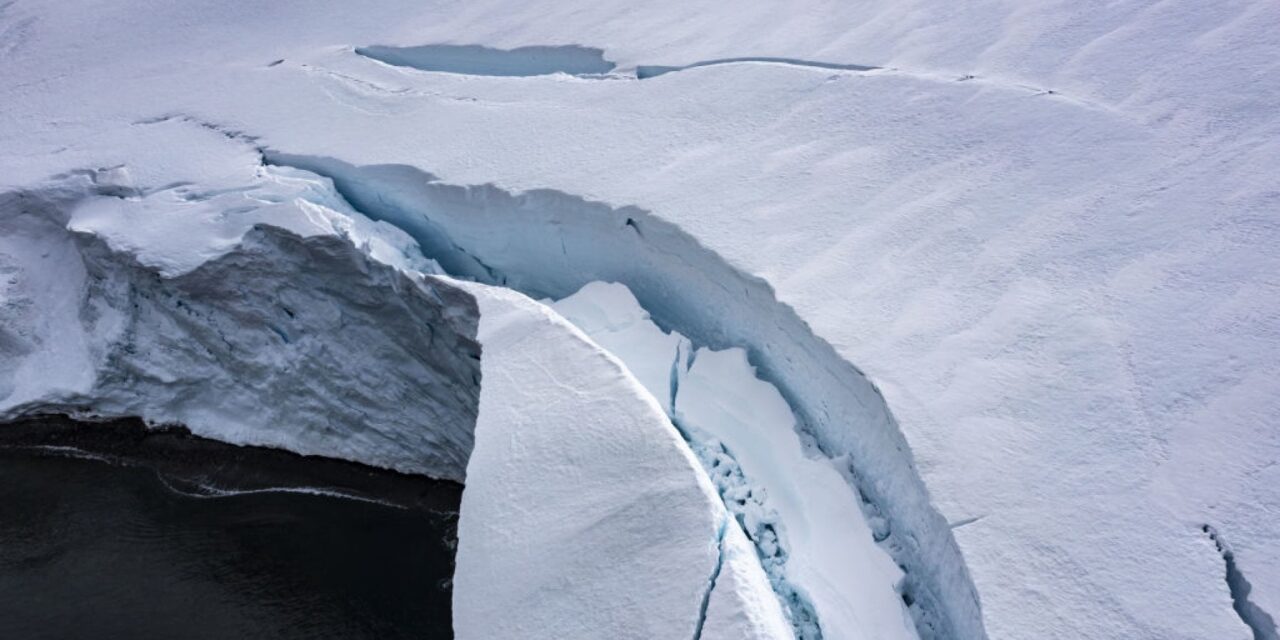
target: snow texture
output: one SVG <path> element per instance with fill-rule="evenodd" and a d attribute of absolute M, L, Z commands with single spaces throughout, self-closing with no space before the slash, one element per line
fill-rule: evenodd
<path fill-rule="evenodd" d="M 459 522 L 459 544 L 454 585 L 454 626 L 460 640 L 487 638 L 574 639 L 602 638 L 785 639 L 791 634 L 758 560 L 738 533 L 726 536 L 728 515 L 694 457 L 654 399 L 618 361 L 545 306 L 507 290 L 476 285 L 462 285 L 480 301 L 484 380 L 474 451 L 469 463 Z"/>

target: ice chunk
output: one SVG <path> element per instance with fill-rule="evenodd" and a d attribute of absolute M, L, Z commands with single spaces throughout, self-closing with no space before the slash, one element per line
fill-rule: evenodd
<path fill-rule="evenodd" d="M 735 542 L 722 561 L 720 536 L 733 525 L 698 463 L 653 396 L 615 359 L 550 309 L 512 291 L 479 285 L 461 285 L 478 297 L 481 313 L 479 334 L 483 349 L 481 407 L 462 501 L 454 598 L 454 628 L 459 639 L 693 638 L 697 628 L 714 637 L 700 618 L 710 588 L 717 618 L 735 627 L 715 637 L 787 638 L 786 626 L 756 559 Z M 714 596 L 713 576 L 726 576 L 725 594 Z"/>

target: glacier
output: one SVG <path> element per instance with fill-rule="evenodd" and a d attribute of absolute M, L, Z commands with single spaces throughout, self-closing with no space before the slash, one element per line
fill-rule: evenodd
<path fill-rule="evenodd" d="M 204 434 L 464 479 L 484 385 L 479 303 L 437 270 L 560 300 L 593 280 L 625 284 L 664 333 L 678 332 L 709 353 L 743 348 L 747 365 L 787 403 L 809 452 L 839 463 L 880 551 L 894 559 L 921 636 L 969 638 L 1272 638 L 1280 600 L 1278 394 L 1276 171 L 1280 158 L 1278 10 L 1274 2 L 1042 2 L 962 6 L 930 0 L 731 5 L 702 0 L 680 3 L 365 2 L 181 3 L 11 1 L 0 5 L 0 411 L 128 412 L 205 427 Z M 509 53 L 532 47 L 585 51 L 614 66 L 603 74 L 495 75 L 491 61 L 459 73 L 390 64 L 358 52 L 448 48 Z M 274 300 L 296 296 L 313 311 L 295 322 Z M 175 308 L 194 294 L 208 323 L 189 322 Z M 740 448 L 725 446 L 746 478 L 755 476 Z M 662 370 L 636 364 L 635 379 L 660 381 Z M 300 177 L 335 193 L 279 186 Z M 347 225 L 340 200 L 371 220 Z M 427 332 L 455 346 L 421 351 Z M 148 352 L 128 332 L 165 346 Z M 661 410 L 672 394 L 649 390 Z"/>

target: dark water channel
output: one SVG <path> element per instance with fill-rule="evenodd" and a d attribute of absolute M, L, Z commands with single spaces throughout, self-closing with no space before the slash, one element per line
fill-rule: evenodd
<path fill-rule="evenodd" d="M 450 593 L 460 486 L 340 462 L 297 456 L 274 450 L 231 447 L 174 431 L 151 433 L 135 423 L 81 424 L 59 419 L 0 425 L 0 639 L 211 638 L 451 638 Z M 346 497 L 263 490 L 271 487 L 319 489 L 392 502 L 395 506 Z"/>

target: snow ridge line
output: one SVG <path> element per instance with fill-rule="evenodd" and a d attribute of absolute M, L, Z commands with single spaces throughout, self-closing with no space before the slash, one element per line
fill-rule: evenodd
<path fill-rule="evenodd" d="M 1245 625 L 1249 627 L 1255 640 L 1280 640 L 1275 620 L 1270 614 L 1248 599 L 1252 586 L 1241 572 L 1235 561 L 1234 553 L 1231 548 L 1221 537 L 1216 528 L 1208 524 L 1203 524 L 1202 529 L 1214 543 L 1217 550 L 1222 556 L 1225 563 L 1226 575 L 1225 577 L 1232 601 L 1233 608 Z"/>

